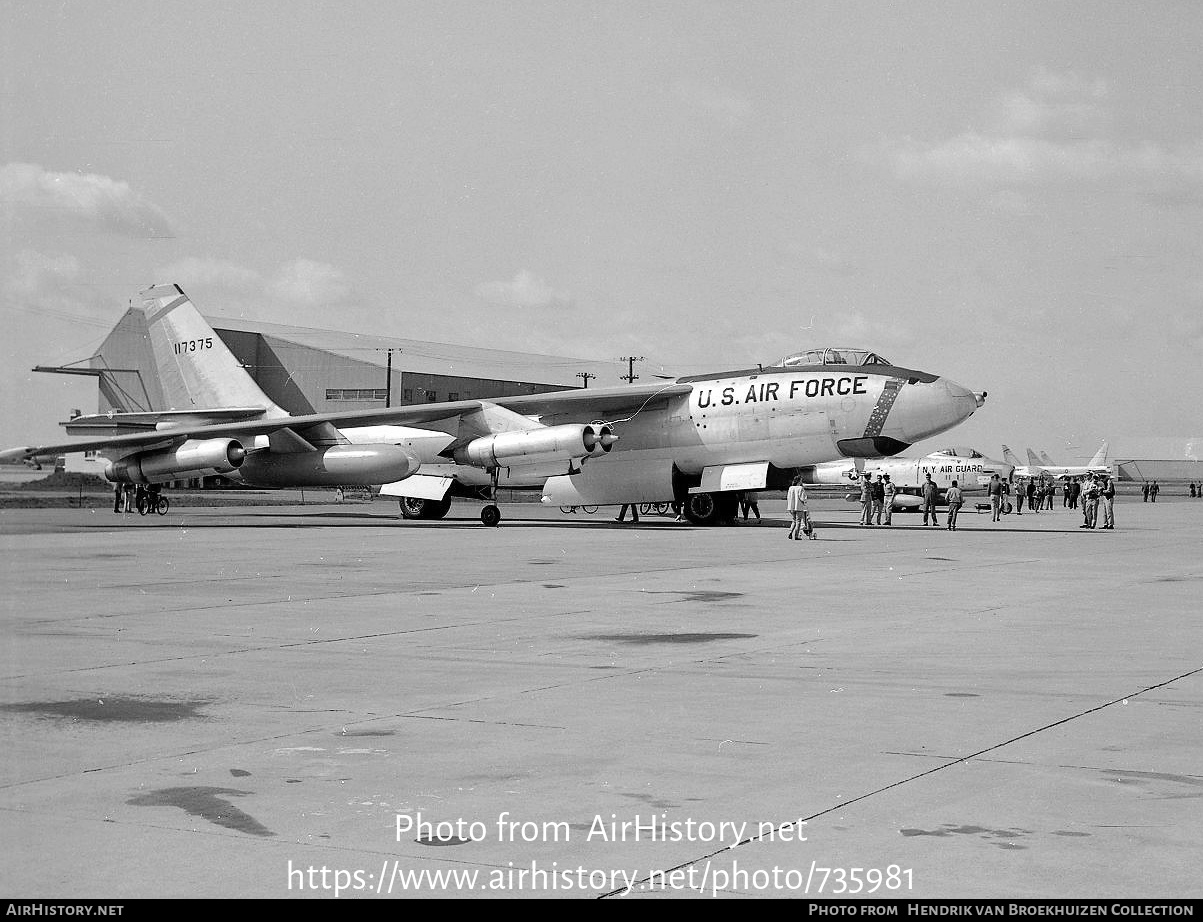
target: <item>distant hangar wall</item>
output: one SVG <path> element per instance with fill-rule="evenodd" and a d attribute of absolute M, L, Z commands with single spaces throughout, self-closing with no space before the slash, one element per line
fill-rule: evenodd
<path fill-rule="evenodd" d="M 606 385 L 617 384 L 626 368 L 620 363 L 462 346 L 206 316 L 215 331 L 268 397 L 294 415 L 539 393 L 581 386 L 582 375 Z M 158 383 L 143 311 L 132 309 L 120 319 L 89 363 L 99 373 L 99 412 L 168 409 Z"/>

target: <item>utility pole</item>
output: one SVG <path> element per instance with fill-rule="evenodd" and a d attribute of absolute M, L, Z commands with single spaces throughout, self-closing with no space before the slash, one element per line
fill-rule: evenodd
<path fill-rule="evenodd" d="M 636 361 L 645 361 L 644 357 L 623 357 L 619 360 L 628 362 L 628 374 L 624 376 L 620 375 L 620 379 L 627 380 L 630 384 L 640 376 L 634 374 L 633 367 L 633 363 Z"/>
<path fill-rule="evenodd" d="M 589 380 L 597 377 L 597 375 L 586 372 L 581 372 L 576 374 L 576 377 L 583 379 L 584 383 L 584 388 L 587 389 Z"/>
<path fill-rule="evenodd" d="M 391 387 L 392 375 L 392 360 L 394 352 L 401 352 L 402 350 L 398 348 L 390 348 L 382 350 L 387 352 L 386 367 L 386 389 L 385 408 L 391 407 L 391 399 L 392 391 Z"/>

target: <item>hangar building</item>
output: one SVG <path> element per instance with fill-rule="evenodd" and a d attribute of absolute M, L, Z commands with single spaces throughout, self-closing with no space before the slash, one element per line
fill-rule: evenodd
<path fill-rule="evenodd" d="M 207 316 L 206 320 L 270 398 L 293 415 L 538 393 L 584 386 L 609 386 L 622 383 L 627 367 L 620 363 L 462 346 Z M 122 317 L 93 356 L 67 366 L 37 367 L 37 371 L 94 376 L 99 381 L 99 412 L 168 410 L 157 377 L 143 310 L 132 308 Z"/>

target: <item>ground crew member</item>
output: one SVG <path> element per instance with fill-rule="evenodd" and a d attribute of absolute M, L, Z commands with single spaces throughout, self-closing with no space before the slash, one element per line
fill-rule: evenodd
<path fill-rule="evenodd" d="M 921 487 L 921 493 L 923 504 L 924 525 L 928 525 L 928 517 L 930 513 L 931 523 L 934 526 L 938 526 L 938 522 L 936 514 L 936 501 L 938 493 L 938 489 L 936 485 L 933 481 L 930 473 L 927 472 L 925 481 Z"/>
<path fill-rule="evenodd" d="M 883 498 L 884 514 L 885 520 L 884 524 L 888 526 L 892 525 L 892 505 L 897 491 L 895 486 L 892 482 L 889 474 L 882 475 L 883 481 Z"/>
<path fill-rule="evenodd" d="M 946 497 L 948 504 L 948 530 L 957 530 L 956 522 L 958 514 L 964 500 L 963 494 L 958 485 L 958 480 L 953 480 L 951 486 L 947 492 Z"/>

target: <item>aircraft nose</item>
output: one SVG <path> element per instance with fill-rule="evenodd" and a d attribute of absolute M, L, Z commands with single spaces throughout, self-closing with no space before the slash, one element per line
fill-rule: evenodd
<path fill-rule="evenodd" d="M 958 383 L 945 378 L 938 378 L 930 383 L 920 382 L 903 386 L 888 420 L 899 429 L 901 441 L 913 443 L 946 431 L 967 419 L 985 402 L 985 392 L 978 394 Z"/>

